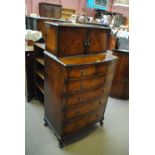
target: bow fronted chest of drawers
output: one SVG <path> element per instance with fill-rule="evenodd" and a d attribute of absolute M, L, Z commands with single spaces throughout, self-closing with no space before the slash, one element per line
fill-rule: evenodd
<path fill-rule="evenodd" d="M 44 124 L 52 128 L 56 135 L 59 141 L 59 146 L 62 147 L 63 146 L 63 142 L 78 134 L 98 122 L 102 125 L 108 97 L 110 91 L 113 78 L 117 61 L 117 57 L 107 53 L 108 46 L 110 33 L 110 28 L 101 26 L 93 25 L 81 24 L 59 23 L 54 23 L 46 22 L 45 42 L 44 61 Z"/>
<path fill-rule="evenodd" d="M 117 57 L 105 53 L 86 55 L 75 56 L 65 57 L 57 57 L 50 53 L 46 51 L 44 56 L 45 62 L 44 66 L 45 74 L 44 88 L 45 94 L 44 100 L 45 112 L 44 120 L 46 125 L 48 124 L 52 128 L 53 128 L 56 134 L 61 146 L 62 142 L 75 135 L 97 122 L 100 122 L 102 125 L 102 121 L 104 118 L 104 114 L 107 102 L 109 92 L 110 92 L 112 80 L 113 79 Z"/>

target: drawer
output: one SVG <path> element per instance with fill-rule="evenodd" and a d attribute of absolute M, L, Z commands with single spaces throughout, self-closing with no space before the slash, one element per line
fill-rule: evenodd
<path fill-rule="evenodd" d="M 112 72 L 115 66 L 115 64 L 111 63 L 99 63 L 101 64 L 97 64 L 86 66 L 71 67 L 66 71 L 68 71 L 67 75 L 68 73 L 68 79 L 85 79 L 87 77 L 99 75 L 102 74 L 100 75 L 104 75 L 110 72 Z"/>
<path fill-rule="evenodd" d="M 83 90 L 96 87 L 104 84 L 106 79 L 106 77 L 102 76 L 98 77 L 96 77 L 94 78 L 81 80 L 75 81 L 69 81 L 66 85 L 66 92 L 70 92 L 74 91 Z"/>
<path fill-rule="evenodd" d="M 105 64 L 100 64 L 96 65 L 96 74 L 105 74 L 113 71 L 113 70 L 115 66 L 113 63 L 107 63 Z"/>
<path fill-rule="evenodd" d="M 82 102 L 86 102 L 99 97 L 103 97 L 109 93 L 110 87 L 112 85 L 106 85 L 106 86 L 98 88 L 84 92 L 76 93 L 78 94 L 68 95 L 66 98 L 66 100 L 65 105 L 68 106 L 76 105 Z"/>
<path fill-rule="evenodd" d="M 96 68 L 94 65 L 89 65 L 91 66 L 83 67 L 84 66 L 76 67 L 72 67 L 68 69 L 68 78 L 71 79 L 77 79 L 82 78 L 93 75 L 95 74 Z"/>
<path fill-rule="evenodd" d="M 64 118 L 65 120 L 77 117 L 79 117 L 86 114 L 96 110 L 96 109 L 101 108 L 104 106 L 106 106 L 106 103 L 105 105 L 107 98 L 108 97 L 104 97 L 104 98 L 96 100 L 97 101 L 92 101 L 85 104 L 83 104 L 77 107 L 71 108 L 66 109 L 64 113 Z"/>
<path fill-rule="evenodd" d="M 94 123 L 100 119 L 102 118 L 103 114 L 103 110 L 99 110 L 95 112 L 84 117 L 80 117 L 82 118 L 76 120 L 73 122 L 66 124 L 64 124 L 63 131 L 64 134 L 68 134 L 74 132 L 75 132 L 80 129 L 84 128 L 89 125 L 89 124 Z"/>

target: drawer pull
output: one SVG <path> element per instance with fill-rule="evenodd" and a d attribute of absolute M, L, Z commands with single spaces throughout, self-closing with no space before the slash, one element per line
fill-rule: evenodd
<path fill-rule="evenodd" d="M 77 99 L 79 103 L 81 100 L 81 98 L 79 97 Z"/>
<path fill-rule="evenodd" d="M 103 104 L 101 103 L 103 102 L 99 101 L 99 105 Z"/>
<path fill-rule="evenodd" d="M 81 71 L 81 76 L 86 76 L 86 73 L 83 71 Z"/>

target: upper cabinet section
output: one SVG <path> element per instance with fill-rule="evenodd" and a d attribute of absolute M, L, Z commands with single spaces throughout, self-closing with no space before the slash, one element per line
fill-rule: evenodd
<path fill-rule="evenodd" d="M 96 25 L 79 24 L 63 23 L 52 23 L 46 22 L 46 36 L 45 38 L 46 50 L 59 57 L 74 55 L 88 54 L 106 52 L 109 39 L 110 35 L 110 28 Z"/>

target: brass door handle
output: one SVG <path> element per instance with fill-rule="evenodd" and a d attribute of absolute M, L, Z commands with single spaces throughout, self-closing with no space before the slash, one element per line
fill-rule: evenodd
<path fill-rule="evenodd" d="M 86 75 L 85 71 L 81 71 L 81 76 L 86 76 Z"/>
<path fill-rule="evenodd" d="M 87 42 L 87 46 L 90 46 L 90 39 L 88 37 Z"/>
<path fill-rule="evenodd" d="M 87 40 L 85 38 L 84 42 L 84 46 L 87 46 Z"/>

